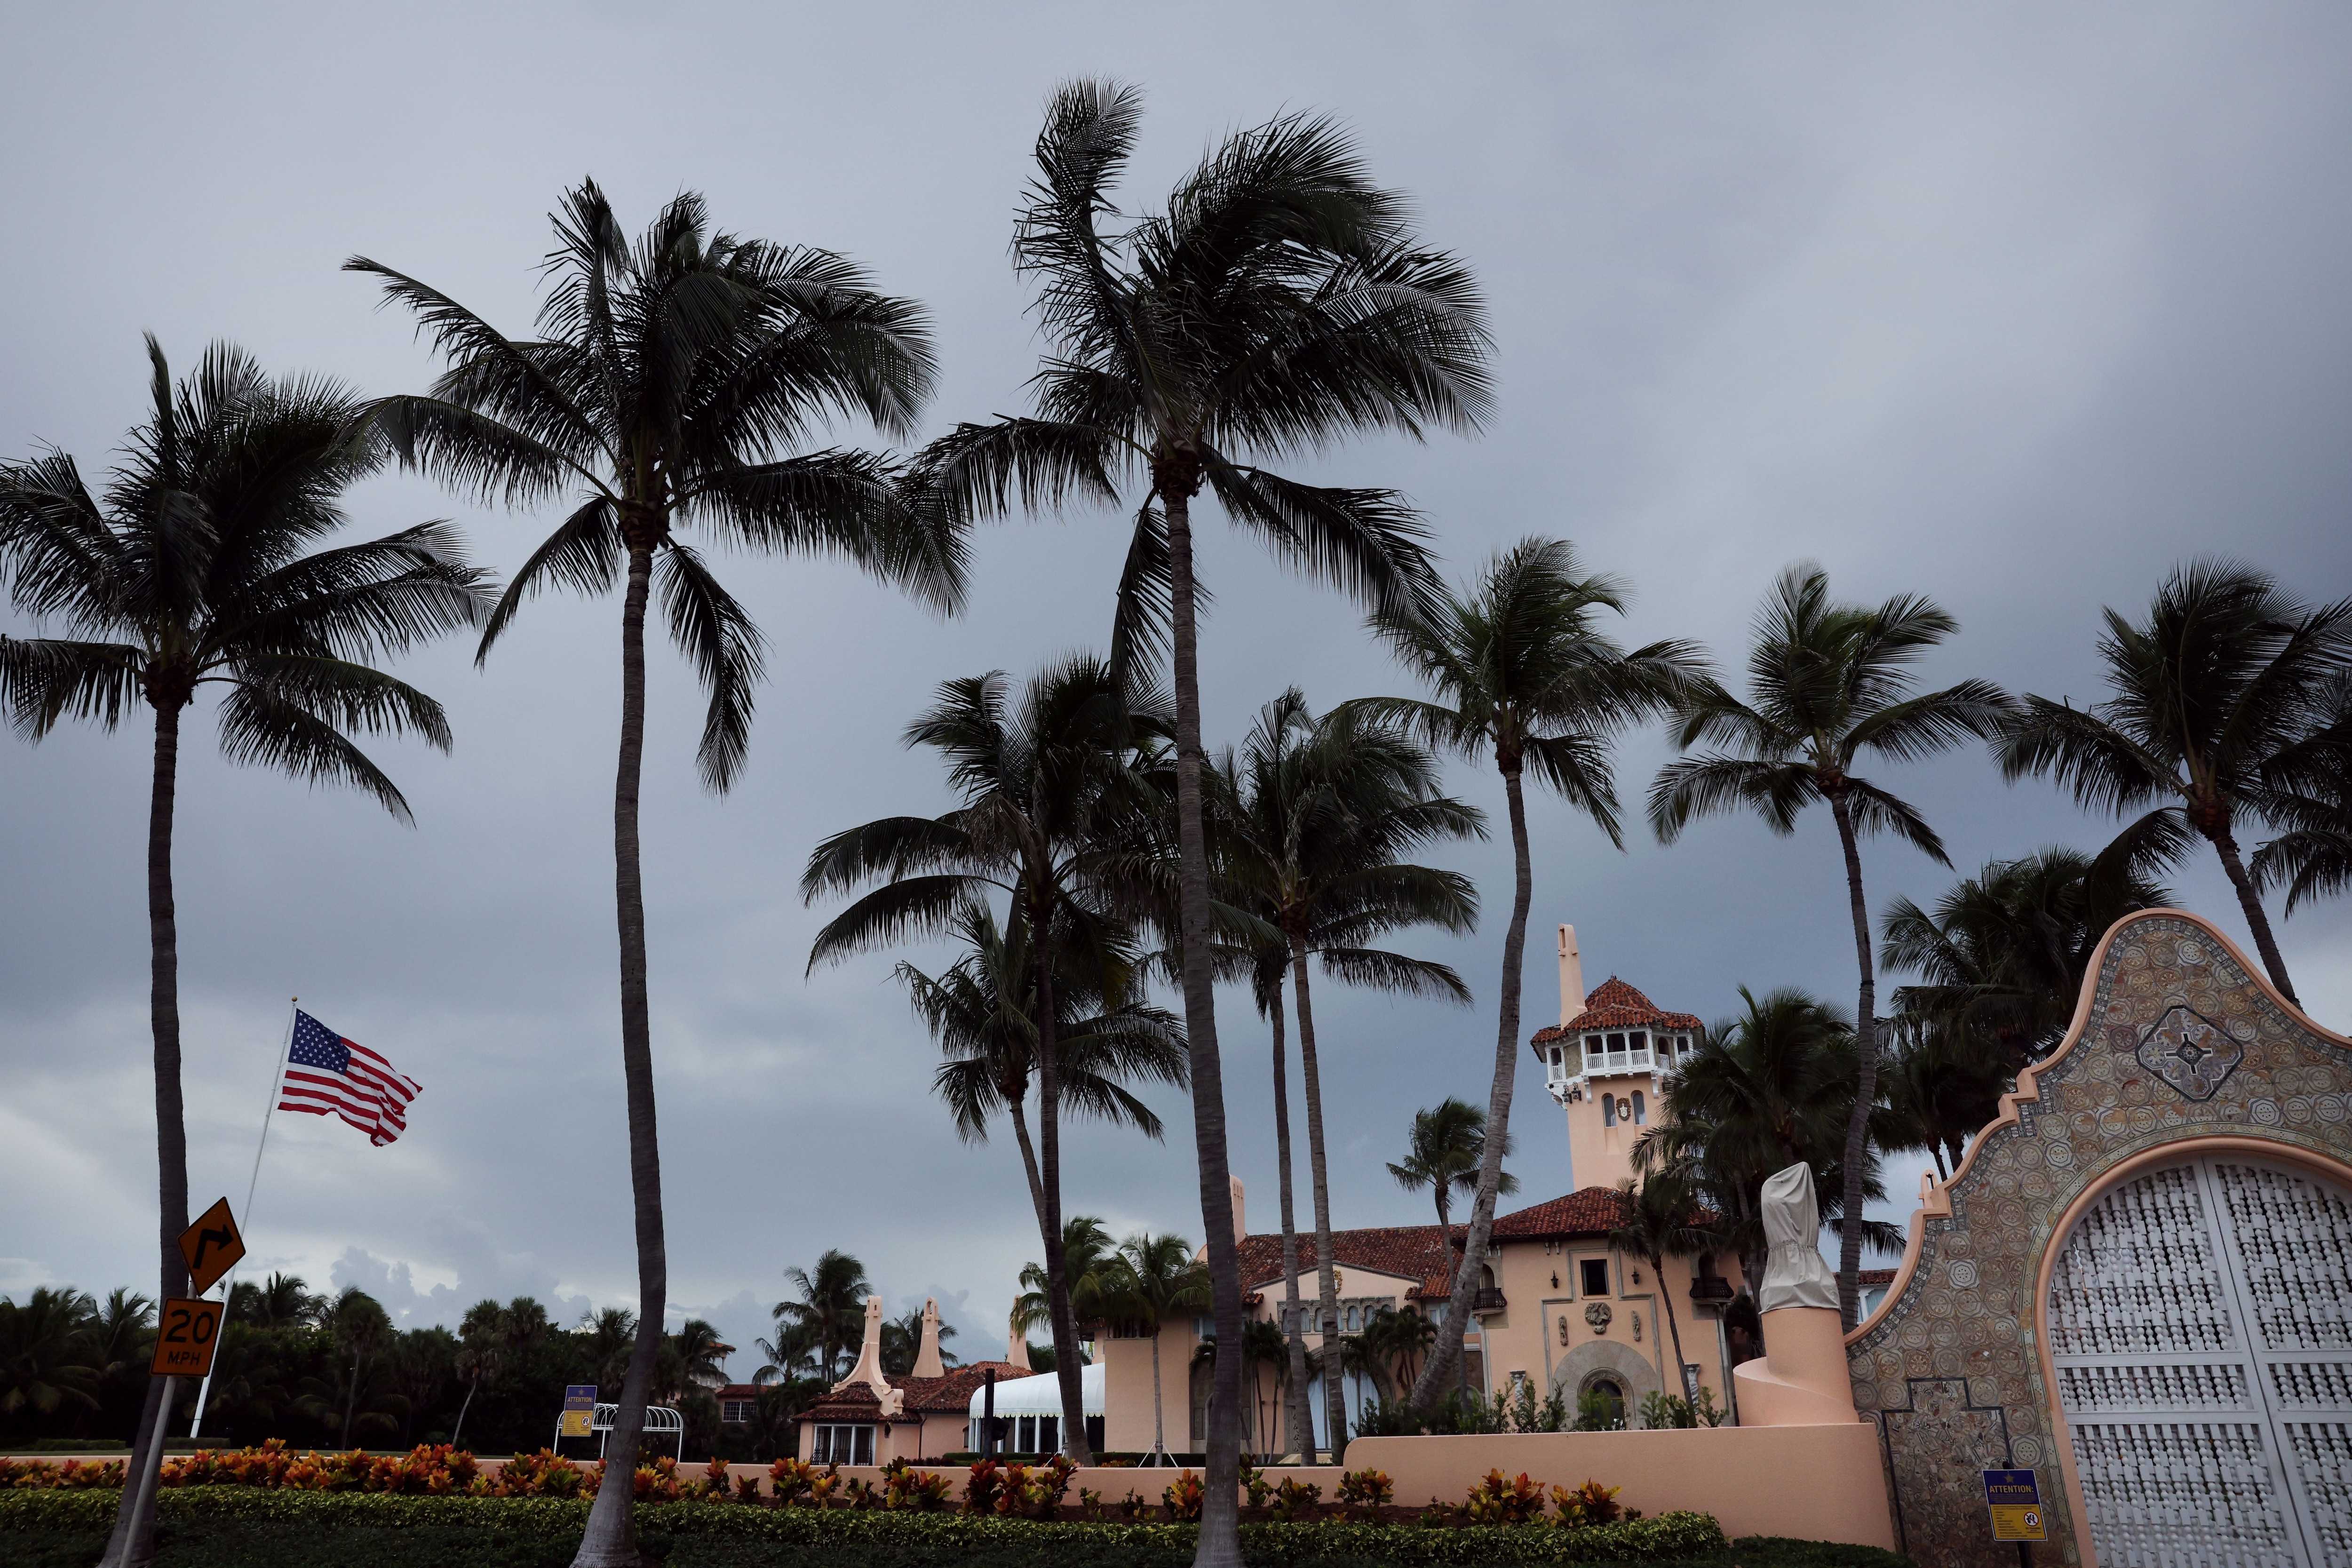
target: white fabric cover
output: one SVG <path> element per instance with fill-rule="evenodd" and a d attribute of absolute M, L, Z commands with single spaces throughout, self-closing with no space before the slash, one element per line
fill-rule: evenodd
<path fill-rule="evenodd" d="M 998 1380 L 995 1390 L 995 1412 L 998 1416 L 1062 1414 L 1058 1378 L 1051 1373 L 1036 1373 L 1026 1377 Z M 1082 1411 L 1089 1416 L 1106 1414 L 1106 1363 L 1098 1362 L 1081 1367 Z M 975 1389 L 969 1404 L 969 1415 L 975 1419 L 982 1415 L 985 1389 Z"/>
<path fill-rule="evenodd" d="M 1766 1179 L 1761 1190 L 1761 1212 L 1769 1249 L 1764 1277 L 1757 1297 L 1762 1313 L 1792 1307 L 1839 1309 L 1835 1279 L 1819 1251 L 1820 1213 L 1811 1168 L 1801 1162 L 1778 1172 Z"/>

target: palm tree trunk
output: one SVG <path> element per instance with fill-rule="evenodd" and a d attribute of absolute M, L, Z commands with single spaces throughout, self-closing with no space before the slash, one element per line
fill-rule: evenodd
<path fill-rule="evenodd" d="M 1292 1447 L 1300 1452 L 1305 1463 L 1314 1463 L 1311 1416 L 1306 1393 L 1306 1354 L 1297 1281 L 1298 1267 L 1286 1053 L 1284 996 L 1277 986 L 1271 1009 L 1273 1100 L 1276 1128 L 1283 1266 L 1285 1280 L 1286 1352 L 1291 1387 L 1286 1417 Z"/>
<path fill-rule="evenodd" d="M 350 1436 L 356 1394 L 356 1385 L 360 1375 L 361 1357 L 355 1353 L 353 1364 L 347 1385 L 347 1394 L 339 1443 L 341 1448 L 347 1451 L 350 1447 Z"/>
<path fill-rule="evenodd" d="M 1017 1145 L 1021 1152 L 1035 1213 L 1042 1230 L 1047 1224 L 1047 1212 L 1044 1188 L 1035 1151 L 1019 1101 L 1009 1101 L 1009 1113 L 1015 1133 Z"/>
<path fill-rule="evenodd" d="M 1859 1302 L 1858 1278 L 1863 1241 L 1864 1168 L 1869 1116 L 1875 1096 L 1877 1065 L 1874 971 L 1861 863 L 1850 809 L 1843 795 L 1832 795 L 1831 801 L 1843 854 L 1860 979 L 1855 1033 L 1858 1063 L 1855 1100 L 1850 1113 L 1844 1145 L 1838 1288 L 1842 1322 L 1849 1331 L 1856 1325 Z"/>
<path fill-rule="evenodd" d="M 1514 901 L 1503 954 L 1496 1055 L 1477 1185 L 1463 1259 L 1436 1342 L 1414 1387 L 1411 1403 L 1424 1409 L 1433 1403 L 1439 1387 L 1462 1363 L 1463 1346 L 1475 1294 L 1472 1287 L 1485 1263 L 1497 1194 L 1520 1039 L 1521 969 L 1532 893 L 1532 871 L 1521 777 L 1515 761 L 1503 765 L 1515 865 Z"/>
<path fill-rule="evenodd" d="M 1662 1256 L 1654 1256 L 1650 1259 L 1654 1274 L 1658 1281 L 1660 1297 L 1669 1321 L 1670 1337 L 1675 1354 L 1674 1387 L 1669 1392 L 1676 1397 L 1688 1397 L 1688 1391 L 1685 1383 L 1684 1354 L 1680 1339 L 1678 1322 L 1674 1308 L 1673 1294 Z"/>
<path fill-rule="evenodd" d="M 1327 1359 L 1337 1351 L 1339 1315 L 1318 1067 L 1311 1008 L 1307 956 L 1303 938 L 1294 933 L 1291 939 L 1292 969 L 1299 1022 L 1300 1052 L 1307 1111 L 1312 1194 L 1318 1247 L 1320 1326 Z M 1346 1443 L 1344 1394 L 1334 1369 L 1327 1364 L 1325 1379 L 1327 1433 L 1334 1464 L 1341 1463 Z"/>
<path fill-rule="evenodd" d="M 1152 1360 L 1155 1453 L 1165 1453 L 1160 1336 L 1160 1325 L 1155 1319 L 1152 1327 L 1151 1356 Z"/>
<path fill-rule="evenodd" d="M 180 726 L 184 705 L 167 700 L 156 704 L 147 872 L 151 944 L 151 1015 L 159 1175 L 160 1280 L 163 1300 L 187 1294 L 188 1277 L 176 1243 L 188 1223 L 185 1133 L 182 1087 L 175 903 L 172 863 Z M 152 1489 L 125 1486 L 103 1560 L 108 1568 L 140 1568 L 154 1557 Z M 163 1438 L 163 1379 L 152 1379 L 140 1431 L 127 1475 L 143 1476 L 153 1446 Z"/>
<path fill-rule="evenodd" d="M 2299 1009 L 2300 1004 L 2277 946 L 2269 920 L 2242 859 L 2232 835 L 2226 826 L 2208 834 L 2232 885 L 2273 985 Z"/>
<path fill-rule="evenodd" d="M 1093 1464 L 1084 1424 L 1082 1369 L 1077 1353 L 1077 1336 L 1066 1269 L 1061 1213 L 1058 1120 L 1057 1017 L 1052 973 L 1051 908 L 1031 910 L 1032 942 L 1036 960 L 1038 1003 L 1035 1018 L 1039 1077 L 1039 1152 L 1048 1314 L 1055 1357 L 1055 1373 L 1062 1407 L 1062 1450 L 1077 1466 Z"/>
<path fill-rule="evenodd" d="M 1200 1195 L 1214 1322 L 1220 1344 L 1232 1348 L 1214 1361 L 1204 1468 L 1204 1503 L 1194 1568 L 1242 1568 L 1237 1532 L 1244 1316 L 1233 1210 L 1225 1111 L 1214 1015 L 1209 869 L 1202 819 L 1203 744 L 1198 665 L 1197 614 L 1189 503 L 1198 478 L 1160 487 L 1169 530 L 1173 674 L 1177 717 L 1177 790 L 1181 962 Z"/>
<path fill-rule="evenodd" d="M 606 1475 L 614 1481 L 599 1489 L 573 1568 L 635 1568 L 640 1557 L 634 1540 L 634 1482 L 646 1401 L 666 1311 L 667 1273 L 655 1093 L 651 1059 L 647 966 L 638 821 L 645 724 L 645 622 L 652 561 L 651 542 L 632 538 L 623 622 L 622 725 L 615 793 L 614 834 L 624 1060 L 640 1300 L 635 1335 L 606 1450 Z"/>
<path fill-rule="evenodd" d="M 463 1422 L 469 1409 L 471 1400 L 478 1386 L 478 1377 L 468 1382 L 467 1391 L 453 1426 L 449 1441 L 452 1449 L 458 1447 L 461 1444 Z"/>

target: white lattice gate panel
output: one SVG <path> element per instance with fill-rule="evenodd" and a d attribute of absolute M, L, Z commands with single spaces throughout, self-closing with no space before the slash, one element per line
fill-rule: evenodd
<path fill-rule="evenodd" d="M 2108 1568 L 2352 1568 L 2352 1376 L 2351 1202 L 2323 1185 L 2262 1166 L 2202 1162 L 2158 1170 L 2116 1187 L 2087 1210 L 2060 1253 L 2048 1303 L 2049 1342 L 2096 1552 Z"/>
<path fill-rule="evenodd" d="M 2241 1293 L 2265 1402 L 2271 1412 L 2311 1557 L 2330 1568 L 2352 1568 L 2352 1196 L 2298 1173 L 2219 1159 L 2209 1165 L 2230 1252 L 2241 1262 L 2232 1280 Z"/>

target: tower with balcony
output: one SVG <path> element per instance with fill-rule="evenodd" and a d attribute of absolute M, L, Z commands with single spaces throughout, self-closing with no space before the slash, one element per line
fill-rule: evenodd
<path fill-rule="evenodd" d="M 1703 1026 L 1696 1016 L 1664 1011 L 1633 986 L 1613 975 L 1588 994 L 1583 988 L 1580 956 L 1573 926 L 1558 927 L 1561 1009 L 1560 1023 L 1536 1032 L 1530 1045 L 1544 1068 L 1546 1088 L 1566 1114 L 1573 1188 L 1611 1187 L 1634 1174 L 1632 1145 L 1662 1112 L 1659 1084 L 1698 1044 Z"/>

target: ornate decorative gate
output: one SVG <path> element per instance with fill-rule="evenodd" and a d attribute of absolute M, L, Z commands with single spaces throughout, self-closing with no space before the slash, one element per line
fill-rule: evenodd
<path fill-rule="evenodd" d="M 2096 1551 L 2108 1568 L 2352 1566 L 2352 1197 L 2304 1175 L 2230 1158 L 2208 1158 L 2155 1170 L 2114 1188 L 2084 1213 L 2067 1239 L 2050 1281 L 2048 1342 Z"/>
<path fill-rule="evenodd" d="M 1897 1535 L 1913 1559 L 1942 1568 L 2016 1568 L 2016 1547 L 1992 1540 L 1980 1479 L 1985 1468 L 2035 1469 L 2051 1537 L 2032 1556 L 2052 1568 L 2193 1563 L 2201 1568 L 2352 1568 L 2352 1041 L 2315 1025 L 2269 988 L 2221 933 L 2196 917 L 2167 910 L 2126 917 L 2105 940 L 2074 1026 L 2053 1056 L 2029 1068 L 1948 1182 L 1928 1182 L 1888 1299 L 1846 1345 L 1858 1411 L 1879 1428 Z"/>

